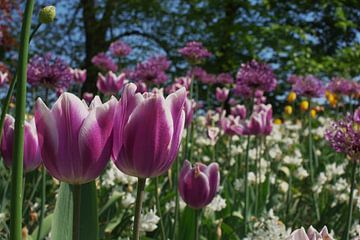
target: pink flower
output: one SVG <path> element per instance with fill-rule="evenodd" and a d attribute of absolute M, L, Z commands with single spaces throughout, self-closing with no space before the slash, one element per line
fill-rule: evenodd
<path fill-rule="evenodd" d="M 83 70 L 79 69 L 75 68 L 77 69 L 70 69 L 71 73 L 72 73 L 73 79 L 74 81 L 80 84 L 84 83 L 86 80 L 87 73 L 86 69 Z"/>
<path fill-rule="evenodd" d="M 109 71 L 105 76 L 100 73 L 98 74 L 97 83 L 97 87 L 99 90 L 101 92 L 108 95 L 115 95 L 120 91 L 123 86 L 125 79 L 125 74 L 123 73 L 117 76 L 116 74 L 111 71 Z"/>
<path fill-rule="evenodd" d="M 227 100 L 229 93 L 229 89 L 225 88 L 221 88 L 217 87 L 216 90 L 216 99 L 220 102 L 225 102 Z"/>

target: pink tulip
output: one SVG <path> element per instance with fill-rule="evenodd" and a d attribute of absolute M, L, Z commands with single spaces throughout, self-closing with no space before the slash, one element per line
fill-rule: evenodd
<path fill-rule="evenodd" d="M 225 88 L 221 88 L 217 87 L 216 90 L 216 99 L 220 102 L 225 102 L 227 100 L 229 93 L 229 89 Z"/>
<path fill-rule="evenodd" d="M 243 105 L 241 105 L 237 104 L 237 105 L 231 108 L 231 113 L 232 115 L 240 117 L 240 119 L 245 119 L 246 117 L 247 111 L 245 106 Z"/>
<path fill-rule="evenodd" d="M 94 97 L 94 94 L 89 92 L 84 92 L 83 94 L 83 98 L 87 104 L 90 104 Z"/>
<path fill-rule="evenodd" d="M 24 139 L 24 160 L 23 164 L 25 172 L 29 172 L 37 168 L 41 164 L 41 160 L 38 141 L 38 137 L 34 120 L 33 118 L 31 121 L 25 121 L 24 128 L 25 126 Z M 15 119 L 11 116 L 7 114 L 4 121 L 3 132 L 3 136 L 2 136 L 0 149 L 4 160 L 4 162 L 7 167 L 11 167 L 13 156 L 14 132 L 14 127 Z"/>
<path fill-rule="evenodd" d="M 252 115 L 250 116 L 250 120 L 247 122 L 243 133 L 246 135 L 268 135 L 271 133 L 272 129 L 272 107 L 269 103 L 268 105 L 261 104 L 259 105 L 255 105 L 253 111 Z"/>
<path fill-rule="evenodd" d="M 81 184 L 89 182 L 97 178 L 104 169 L 110 158 L 112 142 L 112 137 L 113 117 L 117 100 L 114 98 L 103 104 L 98 96 L 94 98 L 89 107 L 75 95 L 64 92 L 55 103 L 51 110 L 46 106 L 40 98 L 37 100 L 35 108 L 35 120 L 38 131 L 39 144 L 42 158 L 48 173 L 57 179 L 72 184 Z"/>
<path fill-rule="evenodd" d="M 194 100 L 189 100 L 191 99 L 186 98 L 184 106 L 185 114 L 185 127 L 191 126 L 190 125 L 192 121 L 194 110 L 196 106 L 196 104 Z"/>
<path fill-rule="evenodd" d="M 1 72 L 0 70 L 0 86 L 4 85 L 8 80 L 8 73 L 6 72 Z"/>
<path fill-rule="evenodd" d="M 121 171 L 129 175 L 142 178 L 155 177 L 161 175 L 169 169 L 175 159 L 179 148 L 185 121 L 185 114 L 183 110 L 183 106 L 186 98 L 186 89 L 182 88 L 171 94 L 165 99 L 162 94 L 150 93 L 141 94 L 136 92 L 136 84 L 127 84 L 124 89 L 123 95 L 116 107 L 114 122 L 116 123 L 113 130 L 114 140 L 112 155 L 114 162 Z"/>
<path fill-rule="evenodd" d="M 314 228 L 311 225 L 307 232 L 305 230 L 303 227 L 292 232 L 291 235 L 285 240 L 333 240 L 333 238 L 329 235 L 328 230 L 326 226 L 320 231 L 320 233 Z"/>
<path fill-rule="evenodd" d="M 73 80 L 77 83 L 81 84 L 85 82 L 86 81 L 87 73 L 86 69 L 83 70 L 79 69 L 70 69 L 71 73 L 73 77 Z"/>
<path fill-rule="evenodd" d="M 109 71 L 105 76 L 100 73 L 98 74 L 97 83 L 97 87 L 99 90 L 101 92 L 108 95 L 115 95 L 120 91 L 123 86 L 125 79 L 125 74 L 123 73 L 118 76 L 114 73 L 111 71 Z"/>

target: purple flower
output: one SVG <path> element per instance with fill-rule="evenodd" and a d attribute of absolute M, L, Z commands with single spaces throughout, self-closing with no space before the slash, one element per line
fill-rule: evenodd
<path fill-rule="evenodd" d="M 167 81 L 168 79 L 167 74 L 166 76 L 165 71 L 169 68 L 170 64 L 170 63 L 165 56 L 161 56 L 157 57 L 153 57 L 144 62 L 137 65 L 133 73 L 132 74 L 132 78 L 136 81 L 151 82 L 155 84 L 161 84 Z"/>
<path fill-rule="evenodd" d="M 292 90 L 296 92 L 297 94 L 301 96 L 315 98 L 320 97 L 324 94 L 325 90 L 325 89 L 322 83 L 319 79 L 312 75 L 308 75 L 304 77 L 298 77 L 296 81 L 293 85 L 293 86 Z"/>
<path fill-rule="evenodd" d="M 111 43 L 109 49 L 112 54 L 117 57 L 124 57 L 128 55 L 129 55 L 132 50 L 129 45 L 128 45 L 122 41 L 121 40 L 117 40 L 117 41 Z"/>
<path fill-rule="evenodd" d="M 234 106 L 231 109 L 231 114 L 235 116 L 235 117 L 239 116 L 241 120 L 242 118 L 242 120 L 246 118 L 247 111 L 245 106 L 244 105 L 240 105 L 238 104 Z"/>
<path fill-rule="evenodd" d="M 295 84 L 298 80 L 298 79 L 302 77 L 295 75 L 290 75 L 287 80 L 291 85 Z"/>
<path fill-rule="evenodd" d="M 64 61 L 59 58 L 53 56 L 53 55 L 49 53 L 42 56 L 35 56 L 31 58 L 28 65 L 27 76 L 28 81 L 31 85 L 36 86 L 42 85 L 49 88 L 60 89 L 65 89 L 69 87 L 71 83 L 72 78 L 72 74 L 68 65 Z"/>
<path fill-rule="evenodd" d="M 196 163 L 193 169 L 189 161 L 185 160 L 184 164 L 180 173 L 179 180 L 179 192 L 181 197 L 188 206 L 195 209 L 199 209 L 204 207 L 212 201 L 215 196 L 217 192 L 219 187 L 220 179 L 219 167 L 217 163 L 212 163 L 208 166 L 201 163 Z"/>
<path fill-rule="evenodd" d="M 185 114 L 183 110 L 183 106 L 186 98 L 186 90 L 183 88 L 165 98 L 161 94 L 149 93 L 140 94 L 136 92 L 136 87 L 133 83 L 125 86 L 122 97 L 116 107 L 114 122 L 116 122 L 113 129 L 114 139 L 112 153 L 112 157 L 116 166 L 123 172 L 129 175 L 142 178 L 155 177 L 160 175 L 167 171 L 171 166 L 177 155 L 181 140 L 185 119 Z"/>
<path fill-rule="evenodd" d="M 277 82 L 274 74 L 271 68 L 267 64 L 261 63 L 254 60 L 242 65 L 236 76 L 236 93 L 242 96 L 247 98 L 252 97 L 256 90 L 260 90 L 264 92 L 269 92 L 273 91 L 276 87 Z"/>
<path fill-rule="evenodd" d="M 215 92 L 216 98 L 219 102 L 225 102 L 227 100 L 229 93 L 229 89 L 225 88 L 221 88 L 217 87 L 216 90 L 216 94 Z"/>
<path fill-rule="evenodd" d="M 8 80 L 8 73 L 6 72 L 1 72 L 0 70 L 0 86 L 3 86 Z"/>
<path fill-rule="evenodd" d="M 35 125 L 34 118 L 30 121 L 25 121 L 24 128 L 25 129 L 24 136 L 24 160 L 23 164 L 25 172 L 29 172 L 36 169 L 40 165 L 42 161 L 40 155 L 40 153 L 38 141 L 38 137 Z M 4 121 L 3 131 L 3 135 L 1 139 L 1 144 L 0 148 L 2 156 L 3 156 L 4 162 L 7 167 L 11 167 L 12 163 L 13 155 L 14 133 L 14 127 L 15 119 L 11 116 L 7 114 Z"/>
<path fill-rule="evenodd" d="M 231 136 L 236 135 L 243 135 L 244 129 L 244 122 L 239 119 L 241 118 L 231 115 L 225 116 L 225 112 L 224 111 L 220 119 L 220 126 L 224 133 Z"/>
<path fill-rule="evenodd" d="M 61 181 L 73 184 L 82 184 L 93 180 L 99 176 L 104 169 L 110 158 L 112 143 L 112 139 L 113 117 L 117 100 L 114 98 L 103 104 L 98 96 L 94 98 L 89 107 L 75 95 L 64 92 L 55 103 L 51 110 L 46 106 L 40 98 L 36 101 L 35 112 L 35 120 L 38 131 L 38 136 L 40 149 L 43 162 L 50 175 Z"/>
<path fill-rule="evenodd" d="M 231 74 L 229 73 L 220 73 L 216 78 L 216 82 L 222 84 L 231 84 L 235 81 L 234 80 Z"/>
<path fill-rule="evenodd" d="M 354 82 L 350 81 L 350 80 L 338 77 L 334 77 L 327 87 L 327 90 L 333 93 L 340 95 L 349 95 L 353 94 L 354 90 Z"/>
<path fill-rule="evenodd" d="M 201 42 L 191 41 L 192 42 L 188 42 L 183 48 L 179 49 L 179 53 L 185 58 L 192 63 L 197 64 L 195 63 L 199 63 L 205 59 L 211 57 L 212 55 L 202 44 Z"/>
<path fill-rule="evenodd" d="M 83 101 L 84 99 L 86 103 L 89 104 L 90 104 L 94 97 L 94 94 L 89 92 L 84 92 L 83 95 Z"/>
<path fill-rule="evenodd" d="M 272 129 L 272 107 L 269 103 L 268 105 L 261 104 L 257 105 L 254 105 L 253 113 L 251 115 L 245 126 L 243 133 L 245 135 L 268 135 L 271 133 Z"/>
<path fill-rule="evenodd" d="M 172 93 L 183 87 L 188 91 L 190 90 L 191 82 L 191 78 L 187 76 L 183 77 L 175 78 L 175 80 L 173 84 L 169 85 L 166 89 L 166 93 L 170 94 L 171 93 Z"/>
<path fill-rule="evenodd" d="M 305 229 L 303 227 L 292 232 L 290 236 L 285 239 L 288 240 L 333 240 L 333 238 L 329 235 L 328 230 L 326 226 L 320 231 L 320 233 L 314 228 L 311 225 L 306 233 Z"/>
<path fill-rule="evenodd" d="M 123 73 L 118 76 L 116 76 L 116 74 L 111 71 L 109 71 L 105 76 L 100 73 L 98 74 L 97 83 L 97 87 L 99 90 L 101 92 L 108 95 L 115 95 L 120 91 L 123 86 L 125 79 L 125 74 Z"/>
<path fill-rule="evenodd" d="M 103 52 L 100 52 L 92 58 L 92 62 L 95 66 L 104 71 L 109 71 L 116 72 L 118 67 L 111 57 L 110 57 Z"/>
<path fill-rule="evenodd" d="M 336 152 L 340 152 L 350 156 L 354 160 L 359 160 L 360 154 L 360 107 L 355 111 L 354 116 L 348 115 L 343 119 L 333 123 L 326 129 L 325 134 L 325 139 L 329 142 L 331 146 Z"/>
<path fill-rule="evenodd" d="M 203 68 L 197 67 L 195 67 L 187 74 L 192 77 L 196 80 L 198 80 L 204 84 L 215 84 L 216 82 L 216 76 L 212 74 L 207 73 Z"/>
<path fill-rule="evenodd" d="M 194 110 L 196 106 L 196 104 L 194 100 L 186 98 L 184 105 L 185 117 L 185 127 L 191 126 L 190 125 L 192 121 Z"/>
<path fill-rule="evenodd" d="M 86 81 L 87 73 L 86 69 L 82 70 L 80 69 L 76 69 L 78 68 L 74 69 L 70 68 L 71 73 L 74 81 L 80 84 L 82 84 Z"/>

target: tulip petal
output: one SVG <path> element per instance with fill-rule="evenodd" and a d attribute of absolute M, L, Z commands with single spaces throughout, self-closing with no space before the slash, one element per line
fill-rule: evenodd
<path fill-rule="evenodd" d="M 210 187 L 210 191 L 208 199 L 207 204 L 211 202 L 215 196 L 218 190 L 220 182 L 219 165 L 216 163 L 212 163 L 207 167 L 206 171 L 206 175 L 208 176 L 209 185 Z"/>
<path fill-rule="evenodd" d="M 302 229 L 295 230 L 286 240 L 309 240 L 309 239 L 304 228 L 300 228 Z"/>
<path fill-rule="evenodd" d="M 209 183 L 207 177 L 204 173 L 200 172 L 196 173 L 194 169 L 193 169 L 185 175 L 182 182 L 181 180 L 180 182 L 181 188 L 184 190 L 180 192 L 181 196 L 188 205 L 193 208 L 201 208 L 205 206 L 206 205 L 206 201 L 208 198 L 210 191 Z"/>

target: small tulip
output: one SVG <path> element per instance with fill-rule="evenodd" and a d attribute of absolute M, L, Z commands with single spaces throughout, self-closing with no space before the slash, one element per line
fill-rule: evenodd
<path fill-rule="evenodd" d="M 291 115 L 293 113 L 293 109 L 292 106 L 288 105 L 286 107 L 285 105 L 284 111 L 287 115 Z"/>
<path fill-rule="evenodd" d="M 311 109 L 310 114 L 312 118 L 316 118 L 317 114 L 317 111 L 315 109 Z"/>
<path fill-rule="evenodd" d="M 216 88 L 216 99 L 220 102 L 225 102 L 227 100 L 229 93 L 229 89 L 225 88 L 218 88 L 220 87 Z"/>
<path fill-rule="evenodd" d="M 36 169 L 41 163 L 40 150 L 39 151 L 38 136 L 35 124 L 34 119 L 29 121 L 25 121 L 24 128 L 25 128 L 24 133 L 24 159 L 23 164 L 25 172 L 29 172 Z M 6 115 L 4 122 L 2 139 L 1 140 L 1 153 L 3 157 L 5 165 L 8 167 L 11 167 L 13 156 L 14 132 L 14 128 L 15 120 L 11 115 Z"/>
<path fill-rule="evenodd" d="M 320 233 L 314 228 L 311 225 L 307 232 L 305 230 L 303 227 L 292 232 L 291 235 L 285 240 L 333 240 L 333 238 L 329 235 L 328 230 L 326 226 L 320 231 Z"/>
<path fill-rule="evenodd" d="M 103 104 L 98 96 L 94 98 L 89 107 L 77 97 L 70 93 L 64 92 L 55 103 L 51 110 L 46 106 L 40 98 L 37 100 L 35 108 L 35 120 L 38 131 L 38 135 L 41 154 L 44 164 L 50 175 L 59 180 L 65 182 L 72 184 L 83 184 L 91 181 L 98 177 L 104 169 L 110 158 L 112 142 L 111 136 L 113 124 L 113 116 L 117 100 L 113 97 L 107 102 Z"/>
<path fill-rule="evenodd" d="M 1 72 L 0 70 L 0 86 L 4 85 L 8 80 L 8 73 L 6 72 Z"/>
<path fill-rule="evenodd" d="M 307 111 L 309 108 L 309 102 L 305 100 L 303 100 L 300 104 L 300 109 L 303 111 Z"/>
<path fill-rule="evenodd" d="M 90 104 L 94 97 L 93 93 L 88 92 L 84 92 L 83 94 L 83 98 L 87 104 Z"/>
<path fill-rule="evenodd" d="M 251 114 L 250 119 L 246 124 L 243 134 L 248 135 L 267 135 L 271 133 L 272 129 L 272 107 L 269 103 L 268 105 L 261 104 L 259 105 L 255 105 L 254 108 L 252 115 Z"/>
<path fill-rule="evenodd" d="M 124 89 L 123 95 L 116 107 L 114 122 L 115 122 L 113 131 L 114 141 L 112 152 L 112 156 L 115 164 L 121 171 L 129 175 L 141 178 L 155 177 L 161 175 L 169 169 L 175 159 L 178 152 L 184 127 L 185 115 L 183 108 L 186 97 L 186 89 L 182 88 L 171 94 L 165 99 L 162 94 L 152 93 L 136 93 L 136 84 L 127 84 Z"/>
<path fill-rule="evenodd" d="M 79 69 L 70 69 L 73 79 L 75 82 L 81 84 L 85 82 L 86 81 L 87 73 L 86 69 L 83 70 Z"/>
<path fill-rule="evenodd" d="M 232 115 L 240 117 L 240 119 L 245 119 L 246 117 L 247 111 L 245 106 L 243 105 L 241 105 L 237 104 L 237 105 L 231 108 L 231 113 Z"/>
<path fill-rule="evenodd" d="M 282 120 L 278 118 L 274 120 L 274 124 L 277 125 L 281 125 L 282 124 Z"/>
<path fill-rule="evenodd" d="M 196 106 L 196 104 L 194 100 L 189 100 L 191 99 L 186 98 L 184 105 L 185 117 L 185 127 L 191 126 L 190 125 L 192 121 L 194 110 Z"/>
<path fill-rule="evenodd" d="M 291 103 L 295 101 L 297 96 L 295 92 L 293 91 L 291 91 L 288 96 L 287 99 L 288 102 Z"/>
<path fill-rule="evenodd" d="M 116 76 L 116 74 L 111 71 L 109 71 L 105 76 L 100 73 L 98 74 L 97 83 L 97 87 L 99 90 L 101 92 L 108 95 L 115 95 L 120 91 L 123 86 L 125 80 L 125 76 L 127 76 L 123 73 L 118 76 Z"/>
<path fill-rule="evenodd" d="M 179 176 L 179 193 L 186 204 L 195 209 L 199 209 L 204 207 L 212 201 L 215 196 L 217 192 L 219 187 L 220 179 L 219 167 L 217 163 L 213 163 L 208 166 L 200 163 L 196 163 L 193 169 L 189 161 L 185 160 L 185 161 Z"/>

